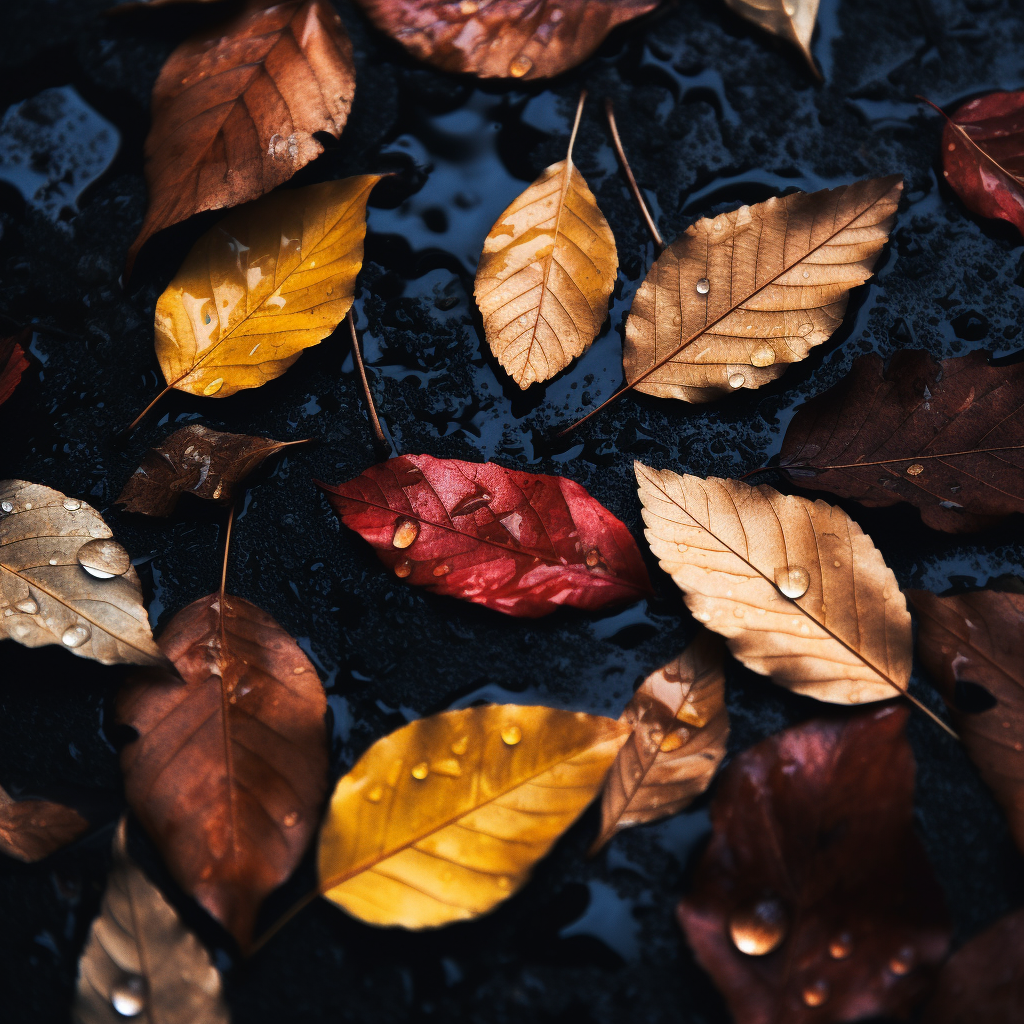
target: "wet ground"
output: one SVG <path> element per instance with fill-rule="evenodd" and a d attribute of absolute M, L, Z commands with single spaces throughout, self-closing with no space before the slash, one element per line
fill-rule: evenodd
<path fill-rule="evenodd" d="M 338 6 L 354 40 L 360 81 L 349 127 L 294 183 L 386 169 L 401 172 L 375 190 L 356 310 L 376 400 L 395 448 L 562 474 L 579 481 L 641 536 L 632 461 L 727 477 L 764 464 L 777 451 L 795 406 L 839 380 L 860 353 L 919 346 L 942 358 L 981 348 L 1008 359 L 1024 349 L 1024 245 L 1011 227 L 971 217 L 944 184 L 937 166 L 940 124 L 915 93 L 946 106 L 991 89 L 1024 87 L 1024 15 L 1016 0 L 823 0 L 814 49 L 827 83 L 816 87 L 797 55 L 742 23 L 717 0 L 681 0 L 651 20 L 616 34 L 587 65 L 547 85 L 484 84 L 423 69 L 372 30 L 347 2 Z M 112 504 L 147 447 L 189 421 L 237 432 L 317 441 L 271 461 L 249 481 L 234 536 L 228 589 L 263 606 L 294 635 L 317 665 L 329 696 L 335 777 L 374 740 L 412 718 L 480 699 L 543 703 L 617 715 L 639 677 L 676 655 L 695 628 L 672 582 L 649 560 L 658 598 L 601 618 L 568 613 L 529 623 L 400 586 L 356 536 L 340 528 L 310 479 L 345 480 L 378 460 L 345 334 L 340 330 L 267 387 L 220 401 L 170 395 L 127 443 L 117 435 L 162 385 L 152 348 L 154 302 L 213 213 L 161 234 L 144 252 L 127 292 L 117 280 L 146 205 L 141 155 L 152 83 L 170 48 L 217 12 L 199 5 L 103 16 L 110 0 L 10 0 L 0 40 L 0 328 L 33 322 L 32 368 L 0 414 L 0 476 L 37 480 L 94 503 L 133 555 L 157 632 L 184 605 L 216 587 L 223 512 L 186 501 L 166 522 L 121 513 Z M 592 810 L 566 835 L 523 891 L 485 919 L 423 936 L 366 928 L 323 901 L 308 908 L 250 962 L 240 962 L 229 938 L 177 890 L 137 827 L 130 847 L 216 953 L 237 1024 L 283 1021 L 609 1022 L 727 1022 L 723 1003 L 683 943 L 672 912 L 707 833 L 707 798 L 676 819 L 620 835 L 596 861 L 583 857 L 597 822 Z M 818 190 L 865 176 L 904 173 L 907 195 L 876 279 L 853 294 L 845 324 L 828 343 L 769 387 L 704 407 L 628 396 L 557 446 L 549 438 L 619 387 L 624 319 L 653 253 L 599 116 L 603 96 L 614 98 L 626 148 L 667 240 L 695 219 L 791 189 Z M 0 864 L 3 1019 L 38 1024 L 67 1020 L 78 956 L 103 887 L 112 826 L 123 804 L 111 703 L 123 674 L 53 649 L 26 651 L 7 640 L 0 648 L 0 783 L 14 793 L 67 800 L 92 815 L 95 833 L 40 865 Z M 471 296 L 476 257 L 491 223 L 542 168 L 563 157 L 580 86 L 592 91 L 574 155 L 615 232 L 621 265 L 609 319 L 594 346 L 558 378 L 522 394 L 489 355 Z M 918 714 L 909 727 L 919 766 L 916 817 L 962 941 L 1024 899 L 1024 872 L 996 806 L 960 750 Z M 849 504 L 905 587 L 968 588 L 1023 569 L 1019 519 L 977 535 L 954 537 L 927 531 L 911 508 L 869 511 Z M 733 665 L 728 677 L 733 753 L 821 708 Z M 310 859 L 267 906 L 267 922 L 313 884 Z M 937 703 L 920 673 L 914 692 Z"/>

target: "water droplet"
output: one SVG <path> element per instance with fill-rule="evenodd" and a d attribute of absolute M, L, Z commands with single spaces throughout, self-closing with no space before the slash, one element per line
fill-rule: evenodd
<path fill-rule="evenodd" d="M 835 560 L 834 559 L 833 564 L 835 568 L 840 568 L 841 566 L 841 561 L 839 560 Z"/>
<path fill-rule="evenodd" d="M 473 0 L 461 0 L 460 7 L 460 13 L 466 16 L 470 16 L 478 11 L 479 7 L 478 3 Z"/>
<path fill-rule="evenodd" d="M 741 619 L 745 617 L 746 612 L 745 608 L 741 606 L 737 606 L 734 610 L 734 616 Z"/>
<path fill-rule="evenodd" d="M 591 568 L 597 567 L 601 562 L 601 556 L 600 552 L 597 548 L 593 548 L 586 553 L 585 562 L 588 567 Z"/>
<path fill-rule="evenodd" d="M 947 147 L 947 148 L 950 152 L 955 151 L 955 147 L 956 148 L 954 143 L 949 143 Z"/>
<path fill-rule="evenodd" d="M 958 493 L 962 489 L 961 485 L 953 484 L 949 488 L 952 493 Z"/>
<path fill-rule="evenodd" d="M 522 732 L 519 726 L 513 724 L 504 727 L 501 731 L 501 739 L 506 745 L 513 746 L 519 743 L 522 737 Z"/>
<path fill-rule="evenodd" d="M 408 548 L 417 538 L 419 531 L 419 525 L 415 521 L 407 519 L 401 519 L 396 524 L 392 541 L 393 547 L 401 549 Z"/>
<path fill-rule="evenodd" d="M 914 958 L 914 950 L 908 946 L 904 946 L 900 950 L 888 963 L 888 968 L 890 972 L 899 976 L 906 975 L 912 969 Z"/>
<path fill-rule="evenodd" d="M 729 923 L 729 934 L 738 951 L 751 956 L 765 956 L 779 947 L 786 935 L 787 922 L 785 909 L 779 899 L 767 898 L 758 901 L 746 908 L 736 911 L 731 917 Z"/>
<path fill-rule="evenodd" d="M 461 756 L 465 754 L 468 749 L 469 743 L 469 736 L 463 736 L 452 743 L 451 748 L 452 753 Z"/>
<path fill-rule="evenodd" d="M 13 504 L 9 501 L 3 501 L 0 505 L 0 510 L 5 514 L 9 514 L 13 512 L 14 508 Z"/>
<path fill-rule="evenodd" d="M 220 391 L 224 383 L 223 378 L 216 378 L 205 386 L 202 393 L 206 396 L 211 396 Z"/>
<path fill-rule="evenodd" d="M 62 642 L 67 646 L 73 648 L 78 648 L 87 642 L 91 635 L 91 628 L 83 622 L 67 628 L 62 636 Z"/>
<path fill-rule="evenodd" d="M 906 473 L 911 476 L 918 476 L 924 472 L 924 465 L 917 463 L 915 463 L 907 468 Z"/>
<path fill-rule="evenodd" d="M 684 730 L 677 730 L 664 738 L 660 744 L 659 749 L 662 752 L 667 753 L 675 750 L 682 746 L 684 742 Z"/>
<path fill-rule="evenodd" d="M 728 382 L 731 387 L 735 389 L 741 388 L 745 383 L 745 377 L 739 373 L 733 373 L 728 377 Z"/>
<path fill-rule="evenodd" d="M 406 558 L 399 561 L 394 568 L 395 575 L 401 578 L 406 578 L 412 573 L 413 565 L 411 561 L 407 558 Z"/>
<path fill-rule="evenodd" d="M 118 1014 L 125 1017 L 135 1017 L 142 1013 L 145 1008 L 145 982 L 143 978 L 137 975 L 129 975 L 111 989 L 111 1005 Z"/>
<path fill-rule="evenodd" d="M 806 593 L 810 584 L 810 575 L 806 569 L 798 565 L 790 565 L 776 570 L 775 581 L 780 591 L 787 597 L 793 599 L 798 599 Z"/>
<path fill-rule="evenodd" d="M 86 571 L 96 578 L 105 579 L 124 575 L 131 567 L 130 557 L 126 549 L 119 543 L 111 538 L 102 538 L 90 541 L 82 545 L 77 552 L 77 560 Z"/>
<path fill-rule="evenodd" d="M 509 71 L 513 77 L 520 78 L 527 74 L 533 66 L 533 61 L 528 57 L 521 54 L 510 64 Z"/>
<path fill-rule="evenodd" d="M 452 509 L 451 516 L 457 516 L 467 515 L 487 506 L 492 499 L 492 495 L 483 490 L 482 490 L 461 499 Z"/>
<path fill-rule="evenodd" d="M 750 360 L 753 366 L 758 367 L 766 367 L 772 365 L 776 359 L 776 353 L 773 347 L 766 343 L 762 343 L 755 348 L 751 355 Z"/>
<path fill-rule="evenodd" d="M 429 775 L 429 765 L 425 762 L 420 762 L 411 769 L 412 777 L 418 780 L 423 780 Z"/>
<path fill-rule="evenodd" d="M 803 279 L 807 279 L 811 276 L 808 270 L 804 270 L 802 274 Z"/>
<path fill-rule="evenodd" d="M 37 603 L 31 596 L 30 597 L 17 601 L 14 606 L 16 610 L 25 614 L 33 615 L 38 613 L 39 607 Z"/>
<path fill-rule="evenodd" d="M 295 826 L 299 820 L 299 814 L 295 811 L 291 811 L 286 814 L 282 820 L 285 827 L 289 828 Z"/>
<path fill-rule="evenodd" d="M 705 295 L 709 293 L 710 289 L 710 281 L 706 278 L 701 278 L 696 283 L 696 291 L 698 294 Z M 720 229 L 716 224 L 716 230 Z"/>
<path fill-rule="evenodd" d="M 436 577 L 443 577 L 451 572 L 451 566 L 446 563 L 442 563 L 433 567 L 433 575 Z"/>
<path fill-rule="evenodd" d="M 59 563 L 58 562 L 56 558 L 50 558 L 47 563 L 51 566 L 55 566 Z"/>
<path fill-rule="evenodd" d="M 68 511 L 73 512 L 77 511 L 81 508 L 82 504 L 80 500 L 73 498 L 65 498 L 63 502 L 63 507 Z"/>
<path fill-rule="evenodd" d="M 434 764 L 432 769 L 435 773 L 449 777 L 457 778 L 461 776 L 462 770 L 460 763 L 454 758 L 447 758 L 441 760 Z"/>
<path fill-rule="evenodd" d="M 830 989 L 828 983 L 822 979 L 820 979 L 811 983 L 804 988 L 802 992 L 802 998 L 805 1005 L 809 1007 L 815 1007 L 820 1006 L 826 1002 L 830 993 Z"/>
<path fill-rule="evenodd" d="M 377 803 L 382 799 L 384 791 L 382 786 L 378 785 L 375 785 L 365 793 L 365 798 L 372 803 Z"/>
<path fill-rule="evenodd" d="M 506 876 L 499 876 L 496 880 L 497 886 L 501 889 L 507 891 L 512 887 L 512 880 Z"/>
<path fill-rule="evenodd" d="M 837 960 L 841 960 L 846 958 L 850 955 L 852 948 L 852 938 L 848 932 L 842 932 L 833 939 L 829 944 L 828 951 L 831 958 Z"/>

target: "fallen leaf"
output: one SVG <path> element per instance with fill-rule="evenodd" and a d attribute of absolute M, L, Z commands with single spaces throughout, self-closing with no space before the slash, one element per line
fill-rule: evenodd
<path fill-rule="evenodd" d="M 150 201 L 140 233 L 128 252 L 128 274 L 144 243 L 155 233 L 203 211 L 244 204 L 272 190 L 324 151 L 313 133 L 324 131 L 339 137 L 347 119 L 356 86 L 351 44 L 337 14 L 327 0 L 293 0 L 280 4 L 251 3 L 236 18 L 202 32 L 180 45 L 166 61 L 153 88 L 151 129 L 145 144 L 145 169 Z"/>
<path fill-rule="evenodd" d="M 487 342 L 501 365 L 523 389 L 554 376 L 591 345 L 608 314 L 608 301 L 616 280 L 618 260 L 613 234 L 589 187 L 571 158 L 586 93 L 580 100 L 566 159 L 547 168 L 538 179 L 505 210 L 486 238 L 476 277 L 475 296 L 482 315 Z"/>
<path fill-rule="evenodd" d="M 221 979 L 204 947 L 182 922 L 177 913 L 127 853 L 124 819 L 117 826 L 113 847 L 113 863 L 98 917 L 93 922 L 80 961 L 73 1015 L 76 1024 L 114 1024 L 133 1017 L 146 1024 L 226 1024 L 231 1020 L 222 993 Z"/>
<path fill-rule="evenodd" d="M 337 784 L 319 839 L 320 892 L 351 914 L 372 924 L 422 929 L 483 915 L 526 884 L 532 867 L 592 801 L 629 729 L 613 719 L 535 706 L 491 705 L 446 712 L 412 722 L 374 744 Z"/>
<path fill-rule="evenodd" d="M 449 72 L 475 74 L 480 77 L 535 79 L 555 76 L 583 62 L 598 48 L 612 29 L 656 8 L 661 0 L 576 0 L 568 5 L 561 0 L 434 0 L 358 0 L 376 26 L 406 47 L 414 56 Z"/>
<path fill-rule="evenodd" d="M 631 728 L 631 736 L 620 749 L 603 788 L 601 830 L 590 851 L 593 855 L 620 830 L 678 813 L 707 789 L 726 752 L 729 723 L 724 697 L 723 643 L 717 635 L 703 629 L 682 655 L 646 678 L 618 720 Z"/>
<path fill-rule="evenodd" d="M 943 967 L 935 992 L 922 1017 L 922 1024 L 1017 1024 L 1024 1019 L 1024 910 L 1019 910 L 1002 918 L 955 953 Z"/>
<path fill-rule="evenodd" d="M 235 486 L 262 464 L 264 460 L 287 446 L 304 442 L 281 442 L 263 437 L 217 432 L 196 423 L 172 433 L 159 447 L 151 448 L 116 500 L 129 511 L 155 516 L 167 516 L 173 512 L 182 493 L 186 493 L 202 499 L 228 503 L 233 500 Z"/>
<path fill-rule="evenodd" d="M 1011 223 L 1024 235 L 1024 90 L 1011 92 L 994 92 L 961 105 L 946 122 L 942 138 L 944 176 L 970 210 L 982 217 L 1003 219 Z"/>
<path fill-rule="evenodd" d="M 212 593 L 178 612 L 159 640 L 180 676 L 166 669 L 135 677 L 118 696 L 118 718 L 139 731 L 139 738 L 125 747 L 121 754 L 127 801 L 163 853 L 176 880 L 246 948 L 251 938 L 257 910 L 264 897 L 290 875 L 314 835 L 327 781 L 326 699 L 315 669 L 293 639 L 267 613 L 237 597 Z"/>
<path fill-rule="evenodd" d="M 903 594 L 870 538 L 839 508 L 778 492 L 767 486 L 752 487 L 740 481 L 698 477 L 657 470 L 635 463 L 648 543 L 663 567 L 683 592 L 687 606 L 697 619 L 727 638 L 730 651 L 747 667 L 796 692 L 831 703 L 860 704 L 906 694 L 912 659 L 911 622 Z"/>
<path fill-rule="evenodd" d="M 812 721 L 773 736 L 739 755 L 722 774 L 712 806 L 713 837 L 697 870 L 693 891 L 678 906 L 678 917 L 700 964 L 711 974 L 738 1024 L 837 1022 L 886 1015 L 902 1016 L 926 993 L 949 945 L 950 931 L 941 893 L 913 827 L 914 759 L 904 733 L 907 710 L 890 706 L 849 718 Z"/>
<path fill-rule="evenodd" d="M 815 27 L 820 0 L 725 0 L 726 4 L 739 15 L 770 33 L 786 40 L 797 46 L 804 56 L 815 78 L 821 81 L 822 77 L 814 61 L 810 46 Z"/>
<path fill-rule="evenodd" d="M 331 334 L 352 306 L 357 275 L 362 264 L 368 195 L 381 176 L 365 175 L 275 193 L 231 214 L 200 238 L 157 303 L 155 321 L 157 358 L 169 387 L 202 396 L 227 397 L 242 389 L 257 387 L 283 374 L 298 358 L 302 350 L 315 345 Z"/>
<path fill-rule="evenodd" d="M 17 334 L 6 338 L 0 338 L 0 406 L 10 398 L 21 379 L 22 375 L 30 367 L 23 346 L 28 344 L 32 332 L 27 328 Z"/>
<path fill-rule="evenodd" d="M 18 480 L 0 481 L 0 636 L 8 637 L 30 648 L 59 643 L 73 654 L 106 663 L 159 664 L 164 660 L 153 638 L 142 597 L 141 586 L 126 550 L 112 538 L 112 532 L 97 512 L 86 503 L 45 486 Z"/>
<path fill-rule="evenodd" d="M 799 487 L 829 491 L 873 508 L 906 501 L 919 508 L 925 525 L 952 533 L 979 529 L 1010 513 L 1024 511 L 1024 365 L 991 366 L 983 350 L 937 362 L 925 351 L 895 352 L 887 368 L 876 353 L 859 357 L 843 381 L 798 408 L 783 440 L 780 467 Z"/>
<path fill-rule="evenodd" d="M 914 590 L 908 596 L 919 617 L 918 654 L 943 695 L 966 750 L 1005 811 L 1017 846 L 1024 852 L 1024 595 L 986 590 L 943 598 L 926 591 Z"/>
<path fill-rule="evenodd" d="M 627 389 L 694 402 L 707 402 L 743 388 L 755 389 L 781 376 L 788 364 L 805 359 L 813 347 L 825 342 L 841 324 L 851 289 L 867 281 L 891 230 L 903 185 L 900 176 L 890 176 L 814 193 L 795 193 L 698 221 L 660 255 L 637 293 L 628 319 L 623 357 Z"/>
<path fill-rule="evenodd" d="M 0 853 L 27 862 L 34 862 L 45 857 L 76 839 L 88 829 L 88 823 L 74 808 L 44 800 L 15 800 L 0 786 Z"/>
<path fill-rule="evenodd" d="M 382 562 L 400 578 L 442 594 L 471 601 L 514 616 L 539 617 L 565 605 L 592 610 L 636 601 L 650 593 L 650 583 L 638 548 L 626 526 L 576 483 L 565 478 L 508 470 L 494 463 L 474 463 L 415 455 L 394 458 L 371 468 L 351 481 L 334 486 L 317 482 L 342 522 L 372 544 Z"/>

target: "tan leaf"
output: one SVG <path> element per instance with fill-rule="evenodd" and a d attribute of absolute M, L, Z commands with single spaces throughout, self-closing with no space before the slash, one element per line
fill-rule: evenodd
<path fill-rule="evenodd" d="M 820 0 L 725 0 L 726 4 L 740 15 L 763 29 L 796 45 L 802 52 L 816 78 L 820 81 L 822 77 L 814 61 L 810 47 L 816 21 Z"/>
<path fill-rule="evenodd" d="M 687 606 L 698 620 L 727 638 L 730 651 L 747 667 L 796 692 L 831 703 L 860 704 L 906 694 L 912 659 L 911 622 L 903 594 L 870 538 L 840 508 L 732 480 L 698 477 L 657 470 L 635 463 L 647 535 L 652 551 L 683 592 Z"/>
<path fill-rule="evenodd" d="M 707 788 L 726 752 L 729 724 L 724 698 L 723 643 L 718 636 L 703 629 L 682 654 L 647 678 L 633 696 L 619 720 L 633 729 L 630 738 L 620 749 L 602 790 L 602 828 L 590 852 L 594 853 L 620 830 L 676 814 Z"/>
<path fill-rule="evenodd" d="M 34 862 L 75 840 L 88 828 L 88 822 L 71 807 L 43 800 L 15 800 L 0 786 L 0 852 L 26 862 Z"/>
<path fill-rule="evenodd" d="M 381 176 L 365 175 L 275 193 L 228 215 L 200 238 L 157 303 L 155 316 L 156 352 L 168 386 L 196 395 L 227 397 L 242 389 L 257 387 L 283 374 L 303 351 L 330 335 L 352 306 L 357 275 L 362 264 L 368 195 Z"/>
<path fill-rule="evenodd" d="M 0 481 L 0 638 L 9 637 L 30 648 L 59 643 L 76 655 L 107 663 L 161 664 L 164 660 L 154 640 L 142 600 L 141 586 L 125 549 L 112 539 L 112 532 L 97 512 L 82 501 L 45 486 L 18 480 Z"/>
<path fill-rule="evenodd" d="M 842 322 L 851 289 L 867 281 L 891 230 L 902 189 L 902 178 L 893 175 L 814 193 L 795 193 L 698 221 L 661 254 L 637 293 L 627 323 L 623 360 L 628 390 L 704 403 L 742 388 L 755 389 L 781 376 L 788 364 L 805 359 L 813 347 L 827 340 Z"/>
<path fill-rule="evenodd" d="M 522 389 L 556 375 L 590 346 L 607 316 L 608 301 L 616 280 L 618 261 L 614 237 L 587 184 L 571 159 L 585 96 L 580 101 L 566 159 L 547 168 L 536 181 L 507 208 L 487 236 L 476 276 L 475 293 L 492 353 Z"/>
<path fill-rule="evenodd" d="M 98 917 L 94 920 L 80 962 L 73 1016 L 76 1024 L 116 1024 L 130 1018 L 145 1024 L 228 1024 L 230 1018 L 222 994 L 221 979 L 204 947 L 182 922 L 176 912 L 138 866 L 128 858 L 123 818 L 117 829 L 113 846 L 114 861 Z"/>
<path fill-rule="evenodd" d="M 484 914 L 526 883 L 530 870 L 595 797 L 614 758 L 630 730 L 612 719 L 536 706 L 492 705 L 445 712 L 411 723 L 375 743 L 337 784 L 319 840 L 320 893 L 368 923 L 417 929 L 435 927 Z"/>

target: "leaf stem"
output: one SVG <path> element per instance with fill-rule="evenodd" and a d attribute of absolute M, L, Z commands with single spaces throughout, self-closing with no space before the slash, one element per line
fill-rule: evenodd
<path fill-rule="evenodd" d="M 375 435 L 378 441 L 383 445 L 388 445 L 388 441 L 383 431 L 376 409 L 362 357 L 351 308 L 347 315 L 351 335 L 353 355 L 361 380 Z"/>
<path fill-rule="evenodd" d="M 139 424 L 163 396 L 173 389 L 173 385 L 167 385 L 142 411 L 129 425 L 123 433 L 130 434 Z"/>
<path fill-rule="evenodd" d="M 610 97 L 605 99 L 605 110 L 617 155 L 642 216 L 651 235 L 654 243 L 656 258 L 666 248 L 663 239 L 648 209 L 624 152 L 615 117 L 613 103 Z"/>
<path fill-rule="evenodd" d="M 572 154 L 580 123 L 583 109 L 588 94 L 586 89 L 582 89 L 577 106 L 574 123 L 568 146 L 566 160 L 570 164 L 572 160 Z"/>
<path fill-rule="evenodd" d="M 223 610 L 226 587 L 226 581 L 229 553 L 234 515 L 234 503 L 230 508 L 226 530 L 219 595 L 221 608 Z"/>
<path fill-rule="evenodd" d="M 248 949 L 247 956 L 252 956 L 262 948 L 288 923 L 320 895 L 319 888 L 309 891 L 302 897 L 257 939 Z"/>

